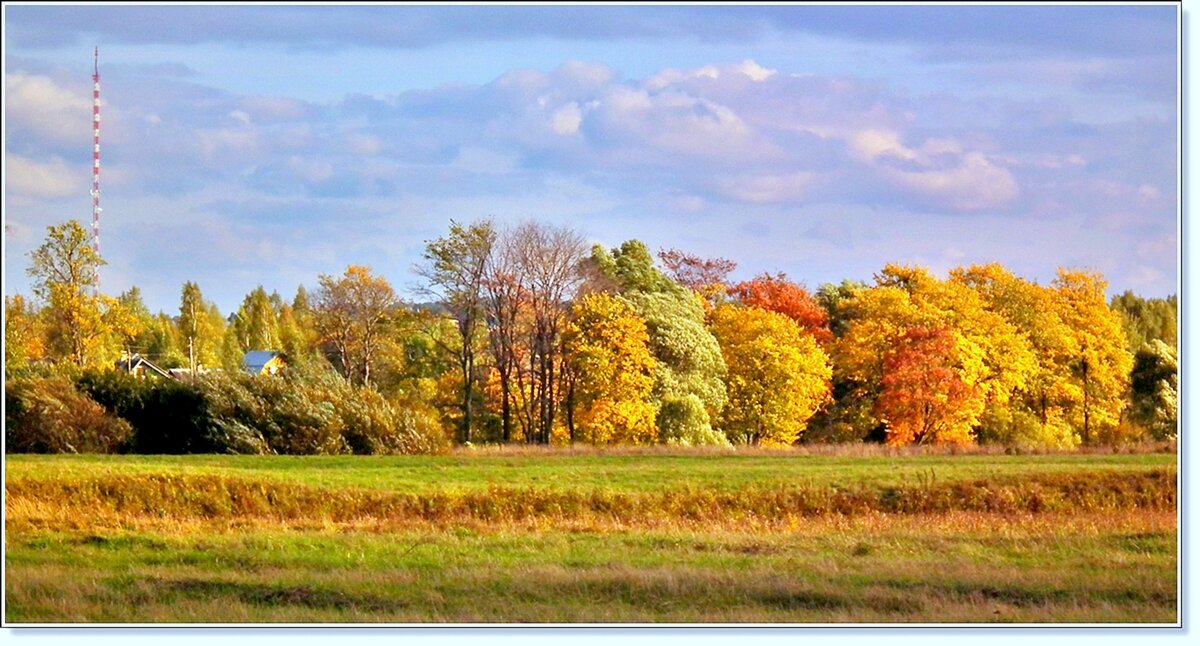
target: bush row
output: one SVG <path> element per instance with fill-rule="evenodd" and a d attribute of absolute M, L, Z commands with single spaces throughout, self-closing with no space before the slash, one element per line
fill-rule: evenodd
<path fill-rule="evenodd" d="M 291 454 L 404 454 L 437 452 L 448 446 L 435 412 L 418 407 L 397 405 L 371 389 L 353 388 L 338 376 L 329 373 L 277 376 L 209 374 L 192 383 L 140 378 L 116 371 L 88 371 L 73 375 L 29 376 L 6 383 L 6 448 L 8 452 L 181 454 L 192 453 Z"/>

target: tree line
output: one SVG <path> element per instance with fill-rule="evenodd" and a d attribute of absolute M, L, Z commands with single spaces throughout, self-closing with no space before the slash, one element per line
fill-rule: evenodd
<path fill-rule="evenodd" d="M 1082 444 L 1175 438 L 1177 422 L 1176 299 L 1143 299 L 1127 291 L 1108 302 L 1102 275 L 1062 268 L 1049 286 L 1023 279 L 997 263 L 955 268 L 944 279 L 921 267 L 887 264 L 869 281 L 822 285 L 814 292 L 779 272 L 731 282 L 735 262 L 666 249 L 653 254 L 645 243 L 632 239 L 615 248 L 590 245 L 572 229 L 532 221 L 507 228 L 482 220 L 467 224 L 452 222 L 443 236 L 427 242 L 416 271 L 427 304 L 403 303 L 387 280 L 363 266 L 350 266 L 340 275 L 320 275 L 312 292 L 301 286 L 289 301 L 258 286 L 227 317 L 190 281 L 181 288 L 179 312 L 150 314 L 136 286 L 114 298 L 95 290 L 97 271 L 104 263 L 89 247 L 86 232 L 75 220 L 48 228 L 46 240 L 31 255 L 32 298 L 5 298 L 5 371 L 10 383 L 91 367 L 109 368 L 135 351 L 166 368 L 187 367 L 192 383 L 215 379 L 213 369 L 238 373 L 245 352 L 280 350 L 288 362 L 293 390 L 329 378 L 377 403 L 424 416 L 423 428 L 439 428 L 452 442 L 465 443 L 715 444 L 877 441 L 898 444 L 1002 443 L 1015 446 L 1068 448 Z M 329 443 L 322 451 L 349 450 L 345 441 Z"/>

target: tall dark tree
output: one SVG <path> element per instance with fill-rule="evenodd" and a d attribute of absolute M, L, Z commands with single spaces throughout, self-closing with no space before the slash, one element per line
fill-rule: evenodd
<path fill-rule="evenodd" d="M 523 415 L 527 441 L 549 444 L 559 405 L 564 395 L 562 378 L 565 356 L 561 341 L 571 301 L 582 281 L 580 267 L 586 248 L 583 238 L 573 230 L 528 221 L 512 231 L 512 253 L 518 279 L 527 300 L 530 323 L 528 334 L 528 370 L 520 373 L 520 386 L 525 390 Z"/>
<path fill-rule="evenodd" d="M 427 242 L 423 257 L 426 262 L 415 269 L 426 281 L 423 290 L 441 301 L 456 322 L 461 342 L 457 351 L 462 385 L 460 442 L 471 442 L 474 420 L 475 386 L 479 377 L 477 367 L 477 336 L 485 315 L 484 283 L 486 266 L 496 243 L 497 233 L 489 219 L 466 226 L 451 221 L 449 233 L 443 237 Z"/>

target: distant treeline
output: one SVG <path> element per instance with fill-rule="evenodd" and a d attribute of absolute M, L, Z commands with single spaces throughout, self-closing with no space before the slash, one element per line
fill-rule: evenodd
<path fill-rule="evenodd" d="M 367 453 L 428 452 L 455 443 L 720 445 L 874 441 L 896 444 L 991 443 L 1039 449 L 1174 438 L 1177 424 L 1177 299 L 1145 299 L 1128 292 L 1106 301 L 1104 278 L 1093 272 L 1062 269 L 1048 286 L 1015 276 L 1000 264 L 960 266 L 943 279 L 920 267 L 886 264 L 870 283 L 824 284 L 814 292 L 783 274 L 764 274 L 740 283 L 729 280 L 735 262 L 664 249 L 656 255 L 635 239 L 615 248 L 591 247 L 573 230 L 532 222 L 505 230 L 486 220 L 465 225 L 452 222 L 446 235 L 428 242 L 418 267 L 430 307 L 402 303 L 387 280 L 358 265 L 337 276 L 321 275 L 313 293 L 301 286 L 290 302 L 258 286 L 228 318 L 189 281 L 182 287 L 179 312 L 150 314 L 135 287 L 113 299 L 94 290 L 101 259 L 91 250 L 85 230 L 75 221 L 49 227 L 45 243 L 31 254 L 32 298 L 5 297 L 6 440 L 8 451 Z M 243 374 L 243 355 L 263 349 L 281 353 L 287 365 L 279 376 Z M 176 379 L 119 374 L 135 353 L 164 368 L 185 368 Z"/>

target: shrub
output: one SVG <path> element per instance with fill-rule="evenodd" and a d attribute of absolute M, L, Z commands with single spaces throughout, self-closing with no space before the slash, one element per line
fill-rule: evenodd
<path fill-rule="evenodd" d="M 662 437 L 668 444 L 689 446 L 712 445 L 730 445 L 724 434 L 713 429 L 710 424 L 710 418 L 700 398 L 694 394 L 689 394 L 682 397 L 664 399 L 658 413 L 656 421 Z"/>
<path fill-rule="evenodd" d="M 214 421 L 203 393 L 193 385 L 165 379 L 141 378 L 114 370 L 98 371 L 94 370 L 82 373 L 77 380 L 78 387 L 111 412 L 129 422 L 135 431 L 131 452 L 146 454 L 177 454 L 211 452 L 217 450 L 212 441 Z"/>
<path fill-rule="evenodd" d="M 264 402 L 254 395 L 242 382 L 246 380 L 215 373 L 207 376 L 197 384 L 208 403 L 213 422 L 208 441 L 214 452 L 236 454 L 267 454 L 273 452 L 261 430 L 264 417 Z"/>
<path fill-rule="evenodd" d="M 1053 416 L 1044 424 L 1035 413 L 1018 408 L 995 406 L 989 406 L 981 416 L 977 430 L 980 443 L 1000 444 L 1011 447 L 1023 449 L 1072 449 L 1078 446 L 1080 442 L 1079 436 L 1066 422 Z"/>
<path fill-rule="evenodd" d="M 127 449 L 135 432 L 128 422 L 113 415 L 98 403 L 76 389 L 70 378 L 63 376 L 53 377 L 11 381 L 6 384 L 5 393 L 6 400 L 5 431 L 6 450 L 10 452 L 55 453 L 117 453 Z"/>

